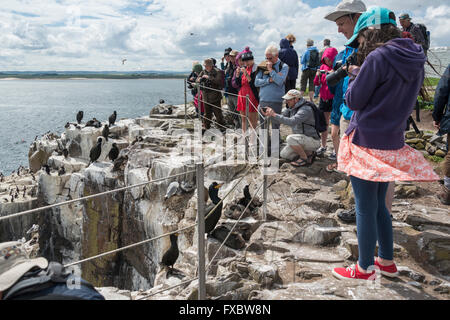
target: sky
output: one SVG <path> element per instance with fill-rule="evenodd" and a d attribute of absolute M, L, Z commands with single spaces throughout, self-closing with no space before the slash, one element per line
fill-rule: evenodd
<path fill-rule="evenodd" d="M 323 38 L 329 38 L 335 47 L 342 48 L 346 39 L 342 34 L 338 34 L 336 24 L 322 18 L 333 10 L 340 0 L 263 0 L 259 1 L 157 0 L 150 1 L 138 0 L 1 0 L 0 19 L 0 71 L 42 71 L 46 70 L 71 71 L 141 71 L 148 70 L 171 71 L 190 71 L 193 61 L 213 57 L 220 60 L 226 47 L 241 51 L 248 45 L 259 63 L 263 58 L 265 48 L 270 44 L 276 44 L 290 32 L 298 38 L 294 46 L 299 56 L 305 51 L 306 39 L 311 38 L 320 50 Z M 431 47 L 450 46 L 450 4 L 448 0 L 364 0 L 367 7 L 381 5 L 394 11 L 398 15 L 404 12 L 410 13 L 413 22 L 425 23 L 431 34 Z"/>

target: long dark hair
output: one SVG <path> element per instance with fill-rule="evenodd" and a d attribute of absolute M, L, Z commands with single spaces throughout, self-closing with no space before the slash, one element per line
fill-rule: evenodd
<path fill-rule="evenodd" d="M 377 28 L 371 29 L 367 28 L 359 33 L 364 37 L 364 41 L 360 44 L 358 49 L 357 56 L 358 64 L 362 65 L 366 58 L 371 52 L 380 47 L 385 45 L 385 43 L 393 39 L 402 37 L 401 31 L 395 26 L 391 24 L 384 24 Z"/>

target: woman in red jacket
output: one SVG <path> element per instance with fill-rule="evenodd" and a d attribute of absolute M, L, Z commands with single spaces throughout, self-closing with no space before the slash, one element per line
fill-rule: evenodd
<path fill-rule="evenodd" d="M 335 58 L 338 53 L 336 48 L 329 47 L 325 50 L 322 56 L 321 62 L 322 64 L 320 68 L 317 72 L 314 81 L 314 86 L 321 86 L 320 91 L 320 100 L 319 109 L 323 111 L 325 116 L 328 129 L 328 126 L 332 109 L 333 98 L 334 96 L 329 89 L 326 81 L 326 77 L 332 69 L 333 62 Z M 328 133 L 328 130 L 325 130 L 321 135 L 321 147 L 317 150 L 317 154 L 322 154 L 325 152 Z"/>

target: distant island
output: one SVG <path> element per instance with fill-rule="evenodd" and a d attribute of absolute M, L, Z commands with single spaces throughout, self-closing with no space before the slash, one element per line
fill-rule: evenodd
<path fill-rule="evenodd" d="M 0 73 L 0 79 L 10 78 L 25 79 L 78 79 L 82 78 L 91 79 L 169 79 L 178 78 L 180 79 L 188 77 L 189 72 L 175 72 L 153 71 L 134 71 L 128 72 L 106 71 L 90 72 L 92 71 L 5 71 Z"/>

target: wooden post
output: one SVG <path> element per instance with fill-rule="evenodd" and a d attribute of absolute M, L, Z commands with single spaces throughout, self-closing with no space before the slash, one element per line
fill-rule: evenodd
<path fill-rule="evenodd" d="M 247 93 L 246 98 L 246 107 L 245 111 L 246 121 L 245 119 L 246 129 L 244 134 L 245 144 L 245 160 L 248 161 L 249 159 L 249 139 L 248 135 L 249 129 L 249 117 L 248 119 L 249 113 L 249 96 Z"/>
<path fill-rule="evenodd" d="M 264 140 L 264 156 L 263 177 L 263 221 L 267 221 L 267 186 L 268 188 L 267 174 L 269 163 L 269 159 L 268 154 L 269 150 L 269 130 L 271 123 L 270 117 L 266 117 L 267 121 L 265 129 Z"/>
<path fill-rule="evenodd" d="M 184 92 L 185 108 L 185 127 L 187 124 L 187 79 L 184 79 Z"/>
<path fill-rule="evenodd" d="M 204 171 L 203 162 L 197 162 L 196 165 L 196 171 L 197 191 L 198 199 L 197 203 L 198 239 L 198 275 L 199 281 L 198 300 L 206 300 L 206 272 L 205 263 L 205 206 Z"/>

